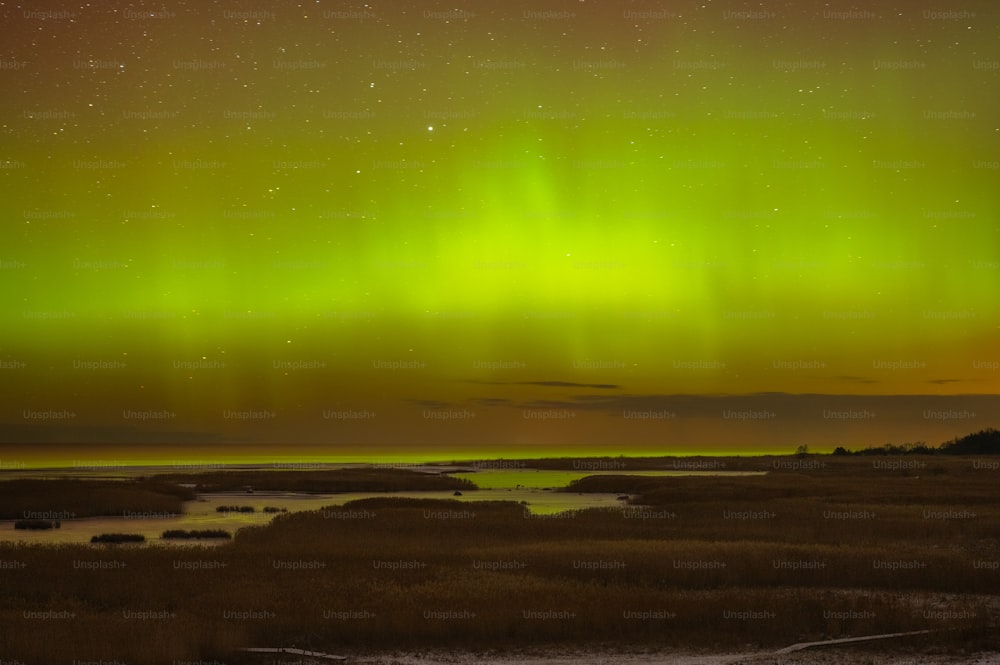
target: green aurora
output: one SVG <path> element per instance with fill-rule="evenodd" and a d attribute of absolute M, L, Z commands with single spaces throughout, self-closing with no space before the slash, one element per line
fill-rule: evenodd
<path fill-rule="evenodd" d="M 1000 422 L 999 8 L 982 1 L 943 11 L 934 3 L 688 3 L 517 3 L 490 10 L 473 3 L 410 6 L 318 2 L 271 9 L 213 1 L 151 11 L 96 6 L 37 9 L 0 1 L 9 39 L 0 48 L 0 212 L 0 464 L 62 463 L 97 458 L 131 460 L 424 459 L 508 455 L 787 452 L 804 443 L 817 450 L 919 440 L 934 443 Z"/>

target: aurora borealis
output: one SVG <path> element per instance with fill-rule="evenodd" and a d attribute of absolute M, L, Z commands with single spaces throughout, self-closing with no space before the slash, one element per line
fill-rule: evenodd
<path fill-rule="evenodd" d="M 0 464 L 107 459 L 368 459 L 571 454 L 761 452 L 946 439 L 1000 423 L 1000 10 L 990 2 L 546 2 L 482 3 L 206 2 L 48 4 L 0 2 L 5 39 L 0 44 Z"/>

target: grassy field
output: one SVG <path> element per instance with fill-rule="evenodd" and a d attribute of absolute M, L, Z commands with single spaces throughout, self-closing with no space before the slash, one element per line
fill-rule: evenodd
<path fill-rule="evenodd" d="M 719 649 L 770 647 L 820 639 L 927 629 L 936 632 L 910 640 L 911 647 L 1000 649 L 996 635 L 1000 593 L 1000 490 L 997 472 L 970 459 L 829 458 L 755 460 L 773 471 L 766 476 L 672 478 L 591 477 L 576 484 L 571 491 L 612 491 L 632 495 L 622 506 L 539 517 L 515 503 L 376 498 L 311 512 L 280 514 L 270 524 L 240 529 L 231 542 L 210 548 L 0 545 L 0 658 L 28 663 L 67 663 L 91 660 L 154 663 L 188 660 L 253 661 L 235 649 L 248 646 L 299 646 L 334 653 L 416 648 L 509 649 L 533 645 Z"/>

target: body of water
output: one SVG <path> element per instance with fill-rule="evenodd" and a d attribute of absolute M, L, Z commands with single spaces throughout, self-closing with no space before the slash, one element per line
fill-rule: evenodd
<path fill-rule="evenodd" d="M 203 540 L 164 540 L 160 538 L 163 531 L 175 529 L 191 530 L 222 529 L 234 534 L 240 528 L 268 523 L 277 513 L 263 511 L 268 506 L 289 512 L 319 510 L 328 506 L 338 506 L 357 499 L 391 496 L 430 499 L 452 499 L 463 502 L 488 501 L 511 501 L 522 503 L 532 514 L 545 515 L 589 508 L 612 508 L 624 505 L 619 493 L 586 494 L 553 491 L 576 479 L 591 475 L 681 476 L 700 475 L 759 475 L 765 472 L 678 471 L 563 471 L 520 469 L 516 470 L 486 470 L 456 473 L 456 477 L 468 478 L 482 489 L 463 492 L 461 496 L 454 496 L 453 491 L 361 492 L 322 494 L 284 492 L 226 492 L 203 494 L 184 505 L 184 513 L 175 515 L 95 517 L 61 521 L 61 528 L 42 531 L 14 530 L 14 520 L 0 520 L 0 541 L 38 543 L 89 543 L 92 536 L 104 533 L 144 534 L 147 544 L 167 544 L 173 546 L 212 546 L 230 541 L 221 539 Z M 218 512 L 219 506 L 250 506 L 255 512 Z"/>
<path fill-rule="evenodd" d="M 472 472 L 461 472 L 449 474 L 455 477 L 468 479 L 482 489 L 511 489 L 522 488 L 549 489 L 566 487 L 573 481 L 589 476 L 608 475 L 645 476 L 652 477 L 695 476 L 730 476 L 763 475 L 764 471 L 743 471 L 655 470 L 635 471 L 613 470 L 556 470 L 534 469 L 489 469 Z"/>

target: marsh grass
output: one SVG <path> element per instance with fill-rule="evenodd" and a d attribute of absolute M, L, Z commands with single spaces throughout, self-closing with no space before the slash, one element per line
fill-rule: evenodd
<path fill-rule="evenodd" d="M 90 542 L 97 544 L 110 544 L 133 543 L 140 543 L 145 542 L 145 536 L 140 534 L 110 533 L 106 533 L 92 536 Z"/>
<path fill-rule="evenodd" d="M 169 483 L 143 479 L 116 481 L 69 479 L 15 479 L 0 482 L 0 519 L 17 519 L 32 515 L 49 513 L 62 515 L 67 518 L 109 515 L 121 515 L 128 512 L 182 513 L 183 503 L 194 498 L 194 493 L 189 489 Z"/>
<path fill-rule="evenodd" d="M 189 530 L 176 529 L 174 530 L 166 530 L 161 535 L 161 539 L 232 539 L 231 533 L 225 530 L 219 529 Z"/>
<path fill-rule="evenodd" d="M 22 519 L 14 521 L 14 528 L 18 530 L 48 530 L 61 527 L 61 521 L 57 520 L 33 519 Z"/>
<path fill-rule="evenodd" d="M 718 649 L 779 646 L 798 641 L 930 629 L 934 636 L 908 642 L 958 649 L 967 643 L 1000 649 L 996 636 L 1000 573 L 991 563 L 1000 559 L 1000 510 L 995 473 L 964 473 L 959 465 L 922 477 L 871 470 L 871 460 L 851 458 L 857 477 L 842 468 L 738 478 L 613 479 L 650 508 L 633 505 L 539 517 L 513 502 L 468 502 L 381 497 L 316 511 L 278 514 L 271 523 L 239 529 L 232 542 L 205 551 L 156 547 L 97 550 L 84 546 L 0 545 L 0 561 L 22 561 L 25 567 L 0 569 L 4 592 L 0 607 L 0 654 L 29 663 L 100 659 L 152 663 L 202 659 L 243 662 L 235 647 L 305 644 L 326 651 L 446 647 L 478 649 L 560 644 L 578 647 L 589 644 Z M 123 620 L 121 608 L 171 611 L 174 618 L 142 621 Z M 30 619 L 22 611 L 74 611 L 75 619 Z M 926 518 L 924 512 L 970 511 L 976 516 Z M 725 518 L 725 514 L 772 512 L 773 518 Z M 873 513 L 872 518 L 830 518 L 829 513 Z"/>
<path fill-rule="evenodd" d="M 477 489 L 475 484 L 470 481 L 441 474 L 426 473 L 404 469 L 382 468 L 348 468 L 324 470 L 263 470 L 160 474 L 152 477 L 158 482 L 171 483 L 194 483 L 198 492 L 242 491 L 250 487 L 257 491 L 307 492 L 316 493 L 405 491 L 414 490 L 456 490 L 469 491 Z"/>

